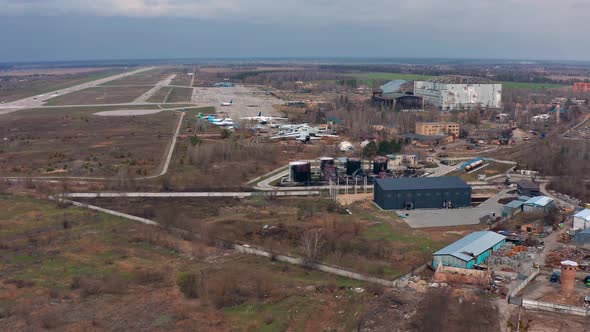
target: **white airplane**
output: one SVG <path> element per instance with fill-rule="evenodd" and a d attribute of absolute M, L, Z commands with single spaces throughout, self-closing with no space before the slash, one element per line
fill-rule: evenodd
<path fill-rule="evenodd" d="M 284 120 L 288 120 L 288 118 L 281 117 L 263 116 L 262 115 L 260 111 L 258 115 L 259 116 L 249 117 L 243 117 L 239 119 L 246 120 L 251 120 L 258 121 L 260 125 L 261 124 L 267 124 L 272 121 L 278 120 L 280 121 Z"/>
<path fill-rule="evenodd" d="M 210 124 L 211 123 L 218 126 L 233 126 L 234 124 L 232 119 L 230 118 L 222 118 L 224 119 L 220 119 L 210 120 Z"/>
<path fill-rule="evenodd" d="M 233 99 L 228 102 L 221 102 L 221 106 L 229 106 L 233 105 Z"/>
<path fill-rule="evenodd" d="M 323 133 L 313 130 L 308 130 L 307 128 L 299 130 L 288 133 L 279 134 L 270 138 L 271 139 L 294 139 L 301 142 L 306 143 L 310 142 L 312 140 L 319 140 L 325 137 L 337 138 L 339 135 L 335 135 Z M 308 129 L 314 129 L 313 127 Z"/>

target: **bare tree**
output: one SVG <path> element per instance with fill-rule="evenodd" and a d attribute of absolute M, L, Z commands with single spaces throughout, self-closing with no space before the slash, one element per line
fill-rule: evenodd
<path fill-rule="evenodd" d="M 325 242 L 322 234 L 320 230 L 314 229 L 308 229 L 303 232 L 300 239 L 300 245 L 304 258 L 307 262 L 311 262 L 316 261 L 319 257 L 322 248 Z"/>

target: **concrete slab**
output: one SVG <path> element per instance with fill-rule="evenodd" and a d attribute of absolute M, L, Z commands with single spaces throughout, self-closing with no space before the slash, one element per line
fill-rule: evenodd
<path fill-rule="evenodd" d="M 282 101 L 270 95 L 266 95 L 265 92 L 253 87 L 238 86 L 229 88 L 193 88 L 192 102 L 200 106 L 215 106 L 218 113 L 227 113 L 227 116 L 231 118 L 235 121 L 238 121 L 240 117 L 246 117 L 257 116 L 259 112 L 267 116 L 281 116 L 280 112 L 274 109 L 273 105 L 282 104 Z M 233 105 L 229 106 L 220 106 L 222 102 L 228 102 L 233 99 Z"/>
<path fill-rule="evenodd" d="M 406 211 L 397 211 L 401 214 L 408 214 L 408 217 L 404 219 L 410 227 L 415 228 L 440 227 L 463 225 L 472 225 L 480 223 L 480 218 L 495 212 L 497 216 L 501 216 L 503 207 L 498 201 L 502 198 L 511 196 L 507 194 L 508 190 L 504 190 L 482 203 L 478 206 L 473 208 L 449 209 L 421 209 Z"/>

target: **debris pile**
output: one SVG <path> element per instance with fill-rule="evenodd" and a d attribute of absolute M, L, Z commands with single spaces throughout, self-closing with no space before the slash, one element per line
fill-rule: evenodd
<path fill-rule="evenodd" d="M 553 268 L 558 268 L 561 266 L 561 262 L 568 260 L 579 261 L 584 259 L 586 255 L 581 250 L 574 248 L 569 247 L 565 247 L 554 251 L 547 254 L 545 261 L 545 266 Z"/>

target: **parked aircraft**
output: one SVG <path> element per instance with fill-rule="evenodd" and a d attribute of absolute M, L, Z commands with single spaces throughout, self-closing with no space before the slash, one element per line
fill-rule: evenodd
<path fill-rule="evenodd" d="M 239 119 L 248 120 L 258 121 L 260 125 L 261 124 L 268 124 L 269 122 L 277 120 L 277 121 L 288 120 L 288 118 L 282 117 L 262 116 L 261 112 L 259 112 L 258 116 L 250 117 L 243 117 Z"/>
<path fill-rule="evenodd" d="M 233 99 L 228 102 L 221 102 L 221 106 L 231 106 L 233 103 Z"/>

